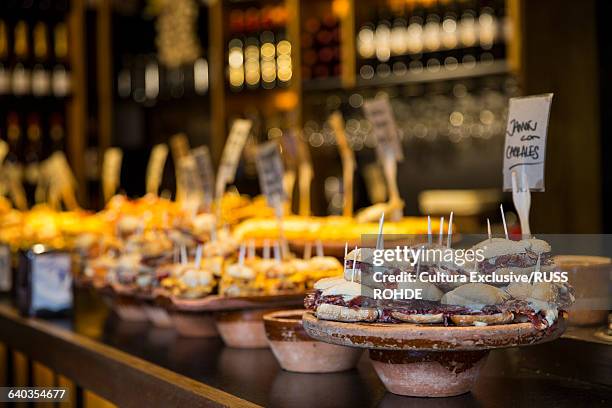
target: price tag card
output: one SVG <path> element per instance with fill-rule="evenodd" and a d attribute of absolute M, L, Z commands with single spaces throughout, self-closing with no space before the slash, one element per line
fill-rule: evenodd
<path fill-rule="evenodd" d="M 191 150 L 191 154 L 195 162 L 203 195 L 204 206 L 210 206 L 214 198 L 214 179 L 215 177 L 210 152 L 207 146 L 201 146 Z"/>
<path fill-rule="evenodd" d="M 252 121 L 244 119 L 236 119 L 233 124 L 222 154 L 218 176 L 221 182 L 225 184 L 234 182 L 235 175 L 242 152 L 243 149 L 252 126 Z"/>
<path fill-rule="evenodd" d="M 387 159 L 392 157 L 397 161 L 403 160 L 403 154 L 399 138 L 399 134 L 390 103 L 387 98 L 379 98 L 365 101 L 363 105 L 363 109 L 367 120 L 371 123 L 373 132 L 377 140 L 377 152 L 380 160 L 384 163 Z"/>
<path fill-rule="evenodd" d="M 148 163 L 146 175 L 146 189 L 147 193 L 157 195 L 161 181 L 164 167 L 168 153 L 168 147 L 164 144 L 158 144 L 153 147 Z"/>
<path fill-rule="evenodd" d="M 11 290 L 12 286 L 12 278 L 11 257 L 10 248 L 6 245 L 0 243 L 0 292 L 7 292 Z"/>
<path fill-rule="evenodd" d="M 512 191 L 512 171 L 517 172 L 518 180 L 522 180 L 522 173 L 526 172 L 529 188 L 533 191 L 545 191 L 544 176 L 546 141 L 549 116 L 553 93 L 549 94 L 530 96 L 510 99 L 506 132 L 504 151 L 503 176 L 503 191 Z"/>
<path fill-rule="evenodd" d="M 281 201 L 285 198 L 285 194 L 283 186 L 283 176 L 284 172 L 283 165 L 277 143 L 274 140 L 261 145 L 257 148 L 256 159 L 256 163 L 261 189 L 266 197 L 268 203 L 271 207 L 275 207 L 279 206 Z"/>

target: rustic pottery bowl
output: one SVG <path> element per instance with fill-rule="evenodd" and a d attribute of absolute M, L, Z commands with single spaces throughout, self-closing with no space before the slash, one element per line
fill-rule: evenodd
<path fill-rule="evenodd" d="M 317 340 L 338 345 L 369 349 L 369 355 L 376 372 L 388 391 L 398 395 L 422 397 L 445 397 L 459 395 L 470 391 L 476 383 L 480 369 L 484 364 L 490 349 L 514 347 L 544 343 L 558 338 L 566 329 L 566 318 L 560 315 L 556 323 L 546 330 L 541 330 L 529 322 L 490 326 L 448 327 L 411 324 L 361 323 L 349 323 L 321 320 L 309 312 L 303 315 L 303 323 L 306 333 Z"/>
<path fill-rule="evenodd" d="M 171 321 L 178 335 L 182 337 L 195 337 L 204 338 L 217 337 L 219 333 L 216 326 L 214 316 L 210 313 L 196 313 L 175 311 L 170 314 Z"/>
<path fill-rule="evenodd" d="M 302 316 L 305 310 L 286 310 L 269 313 L 263 316 L 266 335 L 273 353 L 283 369 L 294 372 L 309 373 L 328 373 L 348 370 L 354 368 L 362 353 L 362 349 L 334 345 L 318 341 L 310 337 L 305 331 L 302 324 Z"/>
<path fill-rule="evenodd" d="M 268 348 L 268 343 L 264 327 L 263 316 L 271 311 L 270 309 L 255 309 L 253 310 L 243 310 L 220 312 L 216 314 L 216 327 L 225 344 L 229 347 L 250 349 L 255 348 Z"/>

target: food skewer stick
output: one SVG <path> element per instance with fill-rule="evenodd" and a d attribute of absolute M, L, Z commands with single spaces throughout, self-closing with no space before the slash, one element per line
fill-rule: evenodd
<path fill-rule="evenodd" d="M 179 253 L 179 247 L 175 246 L 174 245 L 173 254 L 173 263 L 179 263 L 180 256 Z"/>
<path fill-rule="evenodd" d="M 535 272 L 540 272 L 541 264 L 541 254 L 538 254 L 538 257 L 537 262 L 535 268 Z"/>
<path fill-rule="evenodd" d="M 240 246 L 239 252 L 238 263 L 240 266 L 244 265 L 245 255 L 246 250 L 246 246 L 243 242 Z"/>
<path fill-rule="evenodd" d="M 202 252 L 203 248 L 202 244 L 198 244 L 197 248 L 196 249 L 195 259 L 194 263 L 196 268 L 200 268 L 202 256 Z"/>
<path fill-rule="evenodd" d="M 263 243 L 263 252 L 262 254 L 264 259 L 270 259 L 270 243 L 268 239 L 265 239 Z"/>
<path fill-rule="evenodd" d="M 275 241 L 274 246 L 274 256 L 276 263 L 281 263 L 282 258 L 281 253 L 281 248 L 278 241 Z"/>
<path fill-rule="evenodd" d="M 345 242 L 344 254 L 343 263 L 343 273 L 346 273 L 346 266 L 347 258 L 346 260 L 348 253 L 348 242 Z M 356 257 L 356 254 L 355 255 Z"/>
<path fill-rule="evenodd" d="M 316 243 L 316 255 L 319 257 L 323 257 L 324 255 L 323 245 L 321 240 L 317 240 Z"/>
<path fill-rule="evenodd" d="M 250 259 L 254 259 L 256 254 L 255 247 L 255 243 L 254 239 L 250 239 L 252 240 L 249 240 L 248 257 Z"/>
<path fill-rule="evenodd" d="M 427 231 L 428 237 L 428 244 L 432 245 L 432 238 L 433 240 L 432 233 L 432 229 L 431 218 L 429 214 L 428 216 L 428 227 Z"/>
<path fill-rule="evenodd" d="M 383 230 L 385 214 L 383 211 L 379 223 L 379 227 L 376 245 L 376 249 L 383 249 L 384 245 Z"/>
<path fill-rule="evenodd" d="M 452 238 L 452 230 L 453 216 L 453 212 L 451 211 L 449 219 L 448 231 L 447 242 L 447 248 L 451 248 Z"/>
<path fill-rule="evenodd" d="M 444 216 L 440 217 L 439 235 L 438 242 L 439 240 L 438 244 L 441 245 L 442 245 L 444 232 Z"/>
<path fill-rule="evenodd" d="M 490 221 L 488 217 L 487 219 L 487 226 L 488 238 L 491 243 L 492 240 L 492 235 Z"/>
<path fill-rule="evenodd" d="M 516 172 L 512 171 L 512 192 L 513 202 L 519 217 L 522 235 L 529 237 L 531 236 L 529 221 L 529 216 L 531 201 L 531 195 L 526 173 L 523 168 L 521 182 L 522 187 L 519 190 L 518 186 Z"/>
<path fill-rule="evenodd" d="M 503 225 L 506 239 L 509 239 L 508 229 L 507 226 L 504 212 L 503 208 L 503 204 L 500 204 L 500 208 Z"/>
<path fill-rule="evenodd" d="M 353 261 L 351 273 L 351 282 L 354 282 L 355 275 L 356 269 L 357 250 L 357 248 L 359 247 L 355 246 L 355 255 L 353 259 Z"/>
<path fill-rule="evenodd" d="M 181 264 L 183 264 L 184 265 L 188 263 L 188 256 L 187 249 L 185 245 L 181 245 L 180 249 L 181 253 L 180 252 L 181 258 Z"/>
<path fill-rule="evenodd" d="M 306 261 L 307 260 L 311 259 L 312 255 L 312 241 L 311 243 L 310 241 L 306 243 L 303 255 L 303 257 Z"/>
<path fill-rule="evenodd" d="M 353 180 L 356 164 L 354 153 L 350 147 L 345 132 L 344 121 L 340 112 L 336 111 L 330 115 L 329 122 L 335 134 L 340 153 L 343 171 L 342 180 L 343 178 L 343 216 L 348 217 L 353 217 Z"/>

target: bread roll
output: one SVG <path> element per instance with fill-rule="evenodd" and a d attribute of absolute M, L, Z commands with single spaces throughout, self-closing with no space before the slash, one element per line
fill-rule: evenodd
<path fill-rule="evenodd" d="M 346 322 L 372 322 L 376 320 L 378 316 L 378 311 L 373 308 L 365 308 L 353 309 L 341 306 L 329 304 L 320 304 L 316 310 L 316 315 L 318 319 Z"/>
<path fill-rule="evenodd" d="M 524 242 L 519 241 L 515 241 L 503 238 L 493 238 L 482 241 L 471 248 L 475 251 L 482 250 L 485 258 L 486 259 L 494 258 L 503 255 L 525 253 L 526 251 Z"/>
<path fill-rule="evenodd" d="M 506 300 L 510 297 L 507 293 L 500 289 L 490 285 L 479 283 L 471 283 L 469 284 L 463 285 L 447 293 L 442 297 L 441 302 L 443 304 L 449 304 L 469 307 L 499 304 Z"/>
<path fill-rule="evenodd" d="M 505 324 L 509 323 L 513 321 L 514 317 L 513 313 L 509 312 L 500 313 L 491 315 L 455 315 L 451 316 L 451 321 L 459 326 L 467 326 L 490 325 L 494 325 Z"/>
<path fill-rule="evenodd" d="M 374 297 L 372 289 L 364 285 L 359 284 L 355 282 L 344 281 L 337 285 L 330 286 L 322 292 L 322 296 L 343 296 L 344 300 L 349 300 L 356 297 L 361 296 L 372 298 Z"/>
<path fill-rule="evenodd" d="M 345 282 L 344 278 L 340 277 L 330 277 L 328 278 L 324 278 L 317 281 L 314 285 L 314 289 L 319 290 L 325 290 L 333 286 L 335 286 L 341 284 Z"/>
<path fill-rule="evenodd" d="M 549 243 L 543 240 L 535 238 L 531 238 L 529 239 L 525 239 L 521 241 L 525 248 L 530 250 L 538 254 L 546 253 L 551 252 L 551 247 Z"/>
<path fill-rule="evenodd" d="M 431 283 L 427 282 L 419 281 L 414 282 L 400 282 L 398 285 L 398 289 L 404 290 L 405 289 L 421 289 L 421 299 L 425 300 L 434 301 L 440 301 L 440 300 L 444 294 L 438 287 Z"/>
<path fill-rule="evenodd" d="M 430 324 L 443 323 L 444 317 L 442 313 L 436 314 L 405 314 L 397 311 L 390 313 L 392 317 L 404 322 L 418 324 Z"/>

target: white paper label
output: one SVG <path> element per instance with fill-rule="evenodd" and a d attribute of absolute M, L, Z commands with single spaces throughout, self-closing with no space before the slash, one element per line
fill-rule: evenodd
<path fill-rule="evenodd" d="M 257 150 L 256 163 L 261 189 L 267 200 L 268 204 L 272 207 L 277 207 L 285 196 L 283 181 L 284 170 L 282 160 L 279 152 L 278 145 L 275 141 L 273 141 L 260 145 Z"/>
<path fill-rule="evenodd" d="M 32 285 L 32 299 L 31 308 L 33 312 L 43 309 L 51 311 L 59 311 L 71 308 L 73 299 L 72 288 L 71 261 L 69 254 L 65 253 L 47 253 L 45 254 L 35 255 L 32 259 L 31 279 Z"/>
<path fill-rule="evenodd" d="M 4 245 L 0 245 L 0 291 L 5 292 L 11 290 L 12 284 L 12 276 L 11 261 L 10 250 L 8 246 Z"/>
<path fill-rule="evenodd" d="M 252 121 L 244 119 L 236 119 L 233 124 L 222 154 L 218 175 L 218 176 L 224 184 L 233 183 L 240 158 L 252 125 Z"/>
<path fill-rule="evenodd" d="M 522 180 L 522 173 L 526 172 L 529 188 L 533 191 L 545 191 L 544 177 L 546 140 L 550 109 L 553 94 L 547 94 L 510 99 L 506 132 L 504 151 L 503 178 L 503 191 L 512 191 L 512 171 L 517 173 L 517 180 Z"/>
<path fill-rule="evenodd" d="M 192 150 L 191 153 L 194 159 L 196 165 L 202 192 L 203 192 L 203 197 L 204 205 L 209 206 L 212 202 L 214 198 L 214 172 L 210 152 L 207 146 L 201 146 Z"/>
<path fill-rule="evenodd" d="M 391 106 L 388 99 L 384 98 L 377 98 L 379 99 L 367 100 L 363 105 L 364 113 L 367 119 L 371 123 L 373 133 L 377 140 L 377 153 L 380 160 L 384 163 L 388 158 L 393 158 L 397 161 L 403 160 L 403 154 L 398 131 Z"/>

